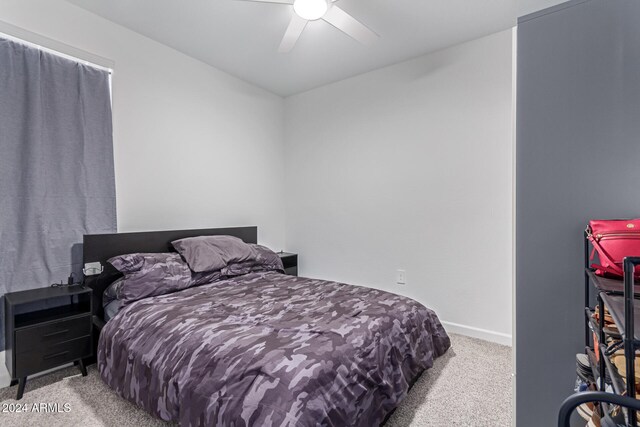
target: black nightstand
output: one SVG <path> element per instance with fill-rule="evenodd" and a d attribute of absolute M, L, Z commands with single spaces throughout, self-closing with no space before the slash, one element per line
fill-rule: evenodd
<path fill-rule="evenodd" d="M 42 288 L 5 294 L 5 337 L 6 345 L 5 362 L 12 380 L 12 386 L 18 383 L 17 400 L 22 398 L 28 375 L 34 374 L 73 362 L 77 363 L 83 376 L 87 375 L 83 359 L 92 356 L 92 306 L 91 289 L 77 285 L 71 286 Z"/>
<path fill-rule="evenodd" d="M 293 253 L 279 252 L 278 254 L 282 261 L 285 269 L 285 274 L 293 276 L 298 276 L 298 255 Z"/>

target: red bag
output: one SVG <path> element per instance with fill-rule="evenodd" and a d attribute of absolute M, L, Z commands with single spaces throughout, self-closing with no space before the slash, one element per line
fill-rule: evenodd
<path fill-rule="evenodd" d="M 591 255 L 592 262 L 597 251 L 600 264 L 592 264 L 592 268 L 596 268 L 596 274 L 602 276 L 609 275 L 619 277 L 624 277 L 623 264 L 624 257 L 636 257 L 640 256 L 640 219 L 631 219 L 629 220 L 591 220 L 587 229 L 587 237 L 593 246 L 593 251 Z M 636 268 L 634 276 L 639 276 L 640 269 Z"/>

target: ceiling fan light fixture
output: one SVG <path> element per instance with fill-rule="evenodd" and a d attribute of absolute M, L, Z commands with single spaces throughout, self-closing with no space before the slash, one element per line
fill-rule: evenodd
<path fill-rule="evenodd" d="M 327 12 L 329 8 L 329 4 L 327 0 L 295 0 L 293 6 L 295 13 L 302 18 L 306 20 L 317 20 L 323 17 Z"/>

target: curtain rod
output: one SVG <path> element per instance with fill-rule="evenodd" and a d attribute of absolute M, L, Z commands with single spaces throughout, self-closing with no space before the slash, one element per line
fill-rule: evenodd
<path fill-rule="evenodd" d="M 111 74 L 113 73 L 113 69 L 105 67 L 74 56 L 34 43 L 18 38 L 2 32 L 0 32 L 0 37 L 4 38 L 11 41 L 31 47 L 53 55 L 67 59 L 81 64 L 87 66 L 101 70 Z"/>
<path fill-rule="evenodd" d="M 113 68 L 98 64 L 89 60 L 71 54 L 65 53 L 59 50 L 45 46 L 41 43 L 50 41 L 49 44 L 62 46 L 85 55 L 101 59 L 105 62 L 113 62 L 97 56 L 63 44 L 54 40 L 39 35 L 1 21 L 0 22 L 0 36 L 14 42 L 22 44 L 81 64 L 113 74 Z M 6 32 L 9 30 L 16 35 Z M 38 40 L 38 42 L 29 40 L 27 39 Z"/>

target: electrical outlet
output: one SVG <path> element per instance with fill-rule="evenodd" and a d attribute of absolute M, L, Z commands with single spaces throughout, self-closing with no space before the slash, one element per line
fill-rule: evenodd
<path fill-rule="evenodd" d="M 85 276 L 89 276 L 96 275 L 100 274 L 103 270 L 102 264 L 99 262 L 94 262 L 92 263 L 88 263 L 84 264 L 83 272 Z"/>
<path fill-rule="evenodd" d="M 396 283 L 401 285 L 405 285 L 406 283 L 406 271 L 404 270 L 397 270 L 396 279 Z"/>

